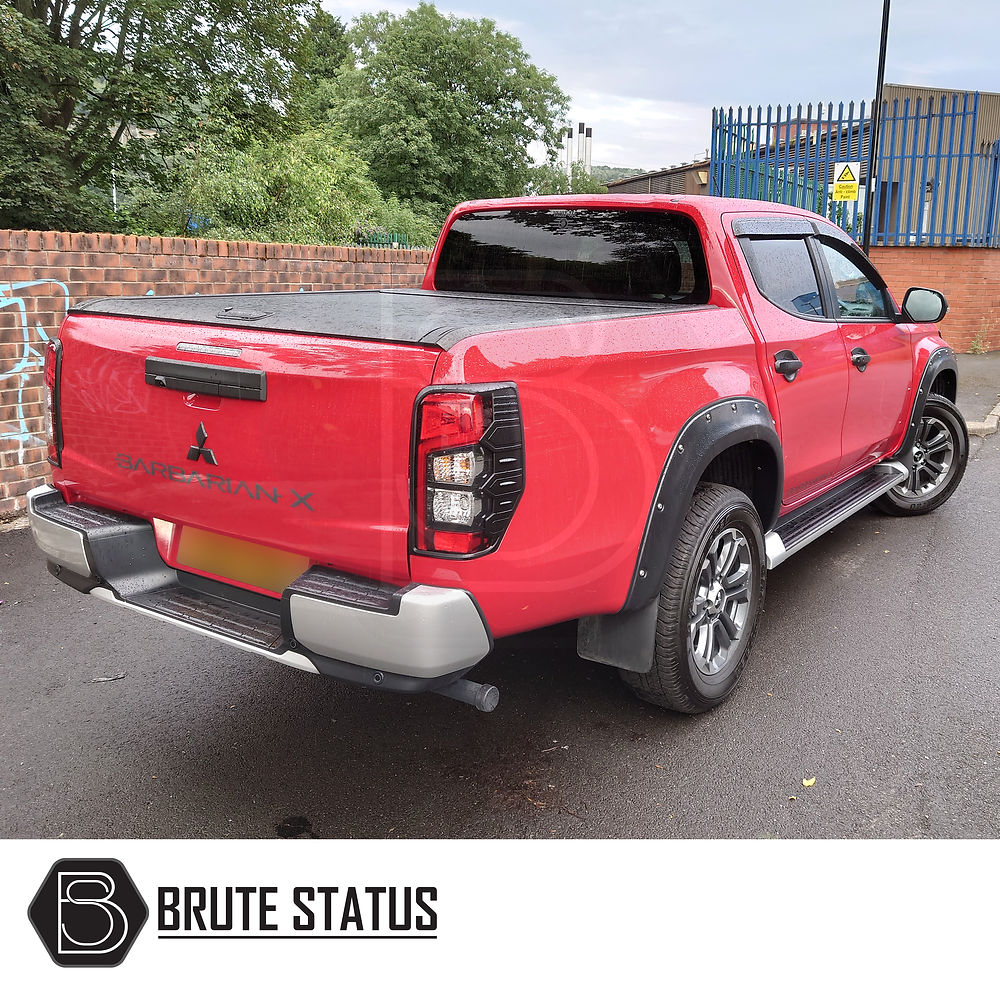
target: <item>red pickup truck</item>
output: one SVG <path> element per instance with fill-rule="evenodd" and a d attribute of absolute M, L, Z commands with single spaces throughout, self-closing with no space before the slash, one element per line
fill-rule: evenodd
<path fill-rule="evenodd" d="M 872 501 L 890 515 L 922 514 L 940 506 L 958 487 L 968 455 L 968 434 L 956 406 L 956 363 L 935 327 L 947 306 L 938 292 L 911 288 L 898 306 L 870 262 L 844 233 L 816 214 L 759 202 L 650 196 L 587 196 L 473 202 L 455 208 L 442 231 L 421 289 L 101 299 L 72 307 L 45 360 L 54 485 L 30 493 L 30 525 L 53 574 L 81 592 L 305 670 L 397 692 L 434 691 L 491 711 L 497 688 L 465 677 L 501 636 L 577 619 L 579 655 L 617 668 L 632 691 L 655 705 L 691 714 L 713 707 L 734 690 L 747 659 L 764 603 L 766 571 Z"/>

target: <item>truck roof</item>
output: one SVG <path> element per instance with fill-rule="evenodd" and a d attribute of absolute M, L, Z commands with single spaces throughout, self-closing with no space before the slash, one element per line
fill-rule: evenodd
<path fill-rule="evenodd" d="M 509 209 L 554 208 L 639 209 L 679 210 L 707 219 L 718 220 L 724 213 L 747 212 L 761 215 L 768 214 L 796 215 L 829 223 L 823 216 L 795 206 L 756 200 L 693 195 L 639 194 L 610 194 L 553 195 L 467 201 L 456 206 L 449 219 L 473 211 L 493 211 Z"/>

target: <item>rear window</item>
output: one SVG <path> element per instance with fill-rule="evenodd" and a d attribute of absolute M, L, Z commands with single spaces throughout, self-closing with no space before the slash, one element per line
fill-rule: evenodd
<path fill-rule="evenodd" d="M 804 238 L 744 238 L 742 242 L 745 254 L 758 289 L 766 298 L 784 311 L 814 317 L 823 316 L 823 308 L 818 279 Z"/>
<path fill-rule="evenodd" d="M 702 304 L 709 300 L 709 283 L 702 246 L 694 221 L 682 213 L 599 209 L 512 209 L 468 214 L 456 220 L 445 239 L 435 274 L 435 285 L 438 290 Z"/>

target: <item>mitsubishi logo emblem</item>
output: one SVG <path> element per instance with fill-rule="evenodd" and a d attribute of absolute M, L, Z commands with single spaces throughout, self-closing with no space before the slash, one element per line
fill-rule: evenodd
<path fill-rule="evenodd" d="M 196 444 L 190 447 L 188 453 L 188 459 L 192 461 L 197 461 L 202 457 L 207 464 L 214 466 L 218 464 L 212 449 L 206 448 L 205 445 L 208 435 L 203 422 L 200 422 L 196 431 Z"/>

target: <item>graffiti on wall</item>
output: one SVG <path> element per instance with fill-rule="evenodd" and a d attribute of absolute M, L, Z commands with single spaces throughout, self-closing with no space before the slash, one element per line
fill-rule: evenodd
<path fill-rule="evenodd" d="M 31 318 L 31 294 L 39 294 L 40 290 L 49 297 L 62 297 L 64 314 L 68 309 L 70 304 L 70 293 L 66 284 L 58 280 L 44 278 L 19 282 L 0 282 L 0 310 L 10 310 L 16 317 L 13 341 L 17 346 L 14 358 L 0 362 L 0 392 L 9 400 L 9 393 L 14 392 L 15 419 L 0 423 L 0 440 L 16 440 L 20 447 L 44 447 L 45 441 L 29 432 L 25 408 L 25 389 L 41 384 L 45 345 L 51 338 L 50 333 L 39 323 Z M 153 289 L 149 289 L 145 295 L 154 295 Z"/>
<path fill-rule="evenodd" d="M 44 363 L 44 344 L 51 339 L 49 334 L 41 325 L 30 318 L 30 293 L 37 294 L 40 289 L 48 289 L 47 295 L 61 295 L 64 301 L 64 311 L 68 309 L 70 302 L 69 289 L 64 283 L 53 279 L 38 279 L 20 282 L 0 282 L 0 310 L 10 310 L 16 317 L 13 341 L 17 346 L 14 358 L 2 362 L 3 368 L 0 372 L 0 390 L 7 399 L 14 392 L 15 419 L 0 424 L 0 440 L 16 439 L 22 447 L 33 446 L 43 447 L 45 442 L 29 433 L 25 409 L 25 389 L 39 384 Z"/>

